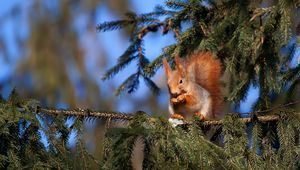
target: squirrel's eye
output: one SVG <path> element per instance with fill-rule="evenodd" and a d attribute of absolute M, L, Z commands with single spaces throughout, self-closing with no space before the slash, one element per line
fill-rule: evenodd
<path fill-rule="evenodd" d="M 178 82 L 181 84 L 183 83 L 182 79 Z"/>

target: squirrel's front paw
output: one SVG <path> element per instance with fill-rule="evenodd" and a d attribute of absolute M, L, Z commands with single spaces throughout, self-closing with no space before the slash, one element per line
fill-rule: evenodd
<path fill-rule="evenodd" d="M 170 101 L 172 104 L 177 104 L 178 102 L 177 98 L 171 98 Z"/>
<path fill-rule="evenodd" d="M 186 97 L 183 93 L 182 95 L 179 95 L 179 96 L 175 98 L 171 98 L 171 100 L 170 100 L 172 104 L 176 104 L 183 103 L 186 101 Z"/>
<path fill-rule="evenodd" d="M 181 94 L 183 95 L 179 95 L 177 98 L 178 101 L 181 102 L 185 102 L 186 101 L 186 97 L 185 94 Z"/>

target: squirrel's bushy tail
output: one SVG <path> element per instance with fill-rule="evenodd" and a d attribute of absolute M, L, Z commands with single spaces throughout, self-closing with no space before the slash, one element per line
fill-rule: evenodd
<path fill-rule="evenodd" d="M 186 63 L 187 67 L 192 67 L 193 72 L 194 70 L 195 79 L 196 83 L 200 85 L 210 93 L 212 97 L 212 104 L 213 108 L 212 113 L 213 111 L 214 116 L 218 117 L 218 114 L 220 114 L 220 110 L 223 104 L 223 97 L 221 89 L 220 79 L 221 75 L 221 62 L 217 59 L 215 58 L 211 52 L 198 52 L 187 58 Z"/>

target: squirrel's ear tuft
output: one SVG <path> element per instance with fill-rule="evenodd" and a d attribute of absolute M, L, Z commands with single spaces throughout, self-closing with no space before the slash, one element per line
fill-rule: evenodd
<path fill-rule="evenodd" d="M 166 59 L 167 58 L 163 58 L 163 66 L 167 77 L 168 79 L 170 75 L 172 70 L 171 69 L 170 65 L 169 64 Z"/>
<path fill-rule="evenodd" d="M 185 71 L 182 61 L 178 55 L 176 55 L 175 58 L 176 68 L 179 72 L 180 73 L 183 75 L 185 75 Z"/>

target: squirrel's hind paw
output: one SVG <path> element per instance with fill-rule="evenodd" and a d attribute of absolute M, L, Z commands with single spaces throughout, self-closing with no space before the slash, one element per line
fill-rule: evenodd
<path fill-rule="evenodd" d="M 200 112 L 196 112 L 195 114 L 198 118 L 199 116 L 199 118 L 201 121 L 205 121 L 205 116 Z"/>
<path fill-rule="evenodd" d="M 174 119 L 184 119 L 184 117 L 182 115 L 178 114 L 174 113 L 176 114 L 171 114 L 170 117 Z"/>
<path fill-rule="evenodd" d="M 169 121 L 172 125 L 173 127 L 177 127 L 176 126 L 184 124 L 184 117 L 182 115 L 178 114 L 171 114 L 169 120 Z"/>

